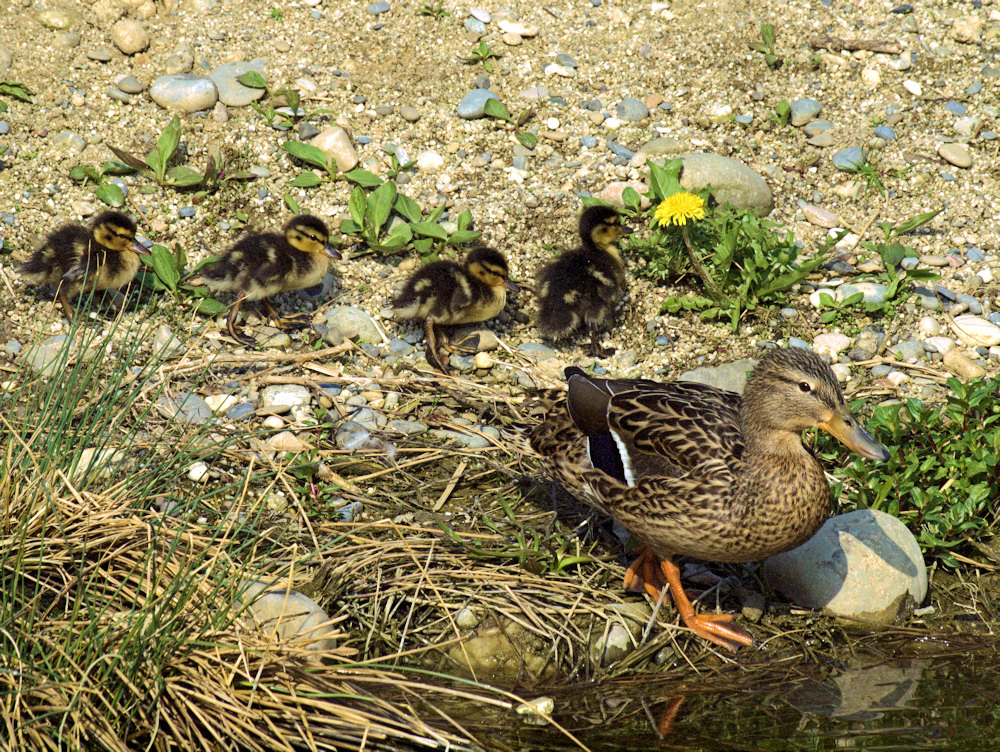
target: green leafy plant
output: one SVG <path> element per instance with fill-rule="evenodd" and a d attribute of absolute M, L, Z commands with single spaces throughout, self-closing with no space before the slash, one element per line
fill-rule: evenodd
<path fill-rule="evenodd" d="M 450 233 L 439 221 L 444 212 L 444 207 L 439 207 L 430 214 L 426 220 L 418 221 L 411 220 L 410 225 L 415 237 L 412 244 L 422 258 L 425 264 L 435 260 L 446 247 L 455 247 L 475 241 L 480 237 L 480 233 L 469 229 L 472 219 L 470 210 L 463 211 L 456 219 L 456 231 Z"/>
<path fill-rule="evenodd" d="M 923 550 L 950 567 L 958 564 L 952 553 L 970 541 L 991 535 L 998 520 L 998 510 L 994 502 L 1000 479 L 1000 380 L 978 379 L 963 383 L 953 377 L 946 382 L 951 392 L 943 403 L 931 406 L 916 399 L 875 408 L 867 427 L 891 452 L 889 461 L 875 464 L 858 457 L 837 473 L 847 507 L 877 509 L 897 516 L 913 531 Z M 821 438 L 818 449 L 830 460 L 842 453 L 832 440 Z"/>
<path fill-rule="evenodd" d="M 284 18 L 283 9 L 277 6 L 272 7 L 269 14 L 272 19 L 281 22 L 285 19 Z"/>
<path fill-rule="evenodd" d="M 493 69 L 492 59 L 498 60 L 504 55 L 491 49 L 485 40 L 480 40 L 477 46 L 474 47 L 470 55 L 462 60 L 467 64 L 473 64 L 482 63 L 485 69 L 488 73 L 492 73 Z"/>
<path fill-rule="evenodd" d="M 775 51 L 775 36 L 773 24 L 768 23 L 763 23 L 760 28 L 761 42 L 751 44 L 751 49 L 763 54 L 766 65 L 773 70 L 780 68 L 784 62 L 782 57 L 778 56 Z"/>
<path fill-rule="evenodd" d="M 186 255 L 180 244 L 175 244 L 173 251 L 161 244 L 154 244 L 150 249 L 150 256 L 141 258 L 150 271 L 142 270 L 140 280 L 141 284 L 147 288 L 170 293 L 176 300 L 187 299 L 191 301 L 195 310 L 205 315 L 213 316 L 226 311 L 228 307 L 212 298 L 209 288 L 189 285 L 182 281 L 202 268 L 217 262 L 219 257 L 210 257 L 197 264 L 189 274 L 185 273 Z"/>
<path fill-rule="evenodd" d="M 442 0 L 431 0 L 433 1 L 423 3 L 416 13 L 421 16 L 428 16 L 438 20 L 450 15 L 448 11 L 444 9 Z"/>
<path fill-rule="evenodd" d="M 404 222 L 396 225 L 385 238 L 388 220 L 397 199 L 402 203 L 413 202 L 409 198 L 397 193 L 396 184 L 387 180 L 368 195 L 361 186 L 354 187 L 348 205 L 351 219 L 341 223 L 341 233 L 361 240 L 371 249 L 386 252 L 394 252 L 399 250 L 412 240 L 413 234 L 409 224 Z M 419 206 L 415 211 L 420 214 Z"/>
<path fill-rule="evenodd" d="M 520 130 L 534 114 L 534 109 L 527 108 L 521 112 L 516 120 L 512 116 L 507 107 L 497 99 L 488 99 L 484 106 L 484 114 L 488 117 L 506 122 L 515 129 L 515 136 L 522 145 L 529 149 L 534 149 L 537 144 L 537 136 L 529 131 Z"/>
<path fill-rule="evenodd" d="M 237 80 L 246 87 L 264 90 L 264 96 L 261 101 L 250 102 L 251 107 L 269 125 L 277 129 L 284 130 L 289 129 L 299 122 L 324 115 L 333 114 L 332 110 L 321 108 L 308 113 L 301 108 L 302 100 L 301 93 L 295 87 L 287 86 L 274 90 L 270 89 L 264 77 L 260 72 L 252 70 L 239 76 Z M 287 106 L 288 112 L 282 110 Z"/>
<path fill-rule="evenodd" d="M 171 186 L 183 188 L 196 186 L 202 182 L 203 173 L 186 166 L 167 167 L 176 151 L 180 141 L 181 126 L 179 118 L 175 115 L 157 140 L 156 145 L 143 160 L 121 149 L 108 145 L 112 152 L 127 165 L 147 176 L 161 186 Z"/>
<path fill-rule="evenodd" d="M 110 207 L 122 207 L 125 202 L 125 196 L 120 186 L 110 182 L 111 177 L 134 173 L 134 169 L 128 165 L 121 162 L 109 160 L 96 168 L 84 165 L 78 165 L 70 170 L 69 177 L 85 187 L 90 182 L 96 186 L 95 197 Z"/>
<path fill-rule="evenodd" d="M 777 104 L 774 111 L 770 116 L 770 120 L 779 126 L 784 127 L 788 125 L 790 121 L 790 105 L 788 101 L 782 98 Z"/>
<path fill-rule="evenodd" d="M 634 240 L 631 245 L 647 260 L 639 274 L 658 280 L 692 271 L 700 278 L 708 296 L 667 297 L 663 305 L 664 311 L 695 310 L 708 319 L 725 318 L 735 331 L 744 312 L 763 306 L 779 305 L 785 303 L 787 291 L 821 265 L 839 236 L 828 239 L 817 251 L 812 259 L 802 260 L 792 232 L 777 233 L 778 225 L 759 218 L 753 212 L 737 209 L 729 205 L 709 207 L 703 220 L 691 222 L 680 227 L 662 226 L 655 216 L 661 202 L 682 191 L 679 181 L 681 159 L 673 159 L 662 166 L 650 161 L 650 191 L 646 194 L 653 202 L 644 214 L 649 217 L 651 233 L 648 241 Z M 629 197 L 628 202 L 638 210 L 638 195 Z M 708 193 L 706 189 L 699 194 L 707 207 Z"/>
<path fill-rule="evenodd" d="M 0 83 L 0 96 L 6 96 L 27 103 L 33 103 L 32 94 L 28 87 L 22 84 L 10 81 L 2 80 Z M 8 111 L 8 105 L 0 100 L 0 113 Z"/>
<path fill-rule="evenodd" d="M 293 186 L 306 188 L 314 187 L 326 182 L 340 179 L 344 179 L 364 187 L 374 187 L 383 184 L 382 179 L 370 172 L 359 168 L 340 174 L 334 158 L 328 158 L 326 154 L 316 146 L 293 140 L 286 140 L 282 146 L 285 151 L 294 157 L 308 164 L 325 171 L 327 175 L 318 175 L 312 171 L 302 172 L 289 183 Z"/>

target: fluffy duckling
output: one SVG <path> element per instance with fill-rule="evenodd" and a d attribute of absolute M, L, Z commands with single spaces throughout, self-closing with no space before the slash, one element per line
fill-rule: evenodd
<path fill-rule="evenodd" d="M 190 283 L 198 285 L 206 285 L 214 290 L 236 292 L 238 297 L 231 307 L 226 324 L 227 330 L 232 337 L 244 345 L 253 346 L 256 340 L 235 327 L 239 311 L 244 301 L 260 301 L 270 317 L 280 327 L 302 325 L 295 317 L 282 318 L 268 298 L 278 293 L 306 288 L 319 284 L 329 271 L 333 260 L 342 258 L 328 242 L 330 234 L 324 222 L 312 215 L 297 215 L 288 221 L 281 233 L 260 233 L 248 235 L 229 248 L 215 265 L 200 272 Z"/>
<path fill-rule="evenodd" d="M 138 271 L 140 263 L 139 255 L 148 255 L 149 251 L 135 239 L 136 223 L 126 214 L 115 211 L 106 211 L 96 217 L 89 228 L 78 224 L 67 224 L 52 232 L 30 258 L 19 267 L 19 272 L 31 285 L 58 284 L 58 299 L 68 320 L 72 321 L 75 311 L 68 300 L 82 292 L 121 288 L 131 283 Z"/>
<path fill-rule="evenodd" d="M 591 334 L 590 354 L 601 358 L 615 351 L 600 348 L 599 333 L 608 329 L 613 312 L 626 291 L 627 284 L 624 265 L 617 244 L 619 237 L 629 229 L 622 226 L 621 217 L 614 208 L 602 204 L 586 207 L 580 218 L 579 230 L 582 246 L 568 251 L 540 267 L 536 273 L 536 288 L 539 306 L 536 326 L 543 338 L 553 341 L 565 340 L 584 328 Z"/>
<path fill-rule="evenodd" d="M 426 347 L 428 362 L 446 374 L 447 369 L 439 351 L 435 324 L 456 325 L 484 321 L 496 316 L 505 306 L 507 290 L 518 291 L 518 287 L 508 279 L 509 269 L 506 258 L 497 250 L 487 247 L 480 247 L 471 251 L 466 258 L 464 266 L 452 261 L 438 261 L 427 264 L 410 276 L 393 302 L 395 320 L 413 320 L 424 319 L 426 323 Z M 446 337 L 443 346 L 449 348 Z"/>

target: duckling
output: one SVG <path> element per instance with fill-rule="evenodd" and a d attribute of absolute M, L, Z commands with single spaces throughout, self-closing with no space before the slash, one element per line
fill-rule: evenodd
<path fill-rule="evenodd" d="M 579 223 L 580 247 L 565 252 L 536 271 L 536 286 L 539 308 L 535 325 L 544 339 L 555 341 L 566 339 L 585 328 L 591 335 L 590 354 L 600 358 L 613 354 L 613 349 L 601 349 L 598 334 L 608 328 L 614 309 L 626 292 L 627 284 L 624 265 L 617 244 L 620 235 L 631 230 L 622 226 L 620 215 L 613 207 L 595 204 L 583 210 Z"/>
<path fill-rule="evenodd" d="M 136 223 L 126 214 L 115 211 L 106 211 L 97 216 L 89 228 L 78 224 L 67 224 L 51 233 L 29 259 L 20 266 L 18 271 L 31 285 L 59 284 L 57 296 L 67 319 L 72 321 L 75 311 L 68 300 L 82 292 L 121 288 L 131 283 L 138 271 L 140 263 L 138 255 L 149 255 L 149 251 L 135 239 Z"/>
<path fill-rule="evenodd" d="M 508 262 L 502 253 L 489 247 L 480 247 L 471 251 L 466 258 L 464 266 L 452 261 L 437 261 L 426 265 L 410 276 L 393 302 L 395 320 L 426 320 L 426 347 L 428 362 L 444 373 L 448 372 L 439 350 L 435 324 L 454 325 L 484 321 L 496 316 L 505 306 L 507 291 L 517 292 L 519 287 L 508 279 L 509 271 Z M 450 347 L 445 337 L 443 347 Z"/>
<path fill-rule="evenodd" d="M 228 249 L 217 263 L 190 280 L 191 284 L 207 286 L 216 290 L 234 292 L 239 295 L 229 311 L 226 325 L 228 333 L 241 344 L 252 346 L 256 343 L 254 339 L 235 327 L 239 311 L 244 301 L 260 301 L 269 316 L 280 328 L 303 325 L 296 316 L 282 318 L 268 298 L 278 293 L 310 287 L 319 283 L 329 271 L 333 260 L 342 257 L 328 242 L 329 232 L 324 222 L 312 215 L 298 215 L 287 221 L 282 233 L 259 233 L 246 236 Z"/>

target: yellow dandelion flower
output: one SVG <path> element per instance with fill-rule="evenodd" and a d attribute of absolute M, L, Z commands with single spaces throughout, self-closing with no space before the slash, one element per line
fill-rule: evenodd
<path fill-rule="evenodd" d="M 670 196 L 660 203 L 653 215 L 661 227 L 672 224 L 677 225 L 684 225 L 690 220 L 700 220 L 706 218 L 705 201 L 700 197 L 689 192 L 679 192 Z"/>

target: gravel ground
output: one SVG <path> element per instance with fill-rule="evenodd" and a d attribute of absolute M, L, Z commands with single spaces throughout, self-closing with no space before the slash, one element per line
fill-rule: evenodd
<path fill-rule="evenodd" d="M 992 2 L 887 5 L 860 3 L 613 2 L 592 0 L 541 6 L 528 3 L 476 7 L 443 1 L 444 17 L 421 15 L 419 2 L 362 3 L 319 0 L 263 7 L 241 2 L 95 2 L 43 7 L 24 0 L 7 15 L 0 45 L 0 78 L 25 84 L 34 92 L 34 105 L 4 98 L 11 109 L 0 117 L 0 231 L 3 235 L 1 355 L 13 366 L 36 338 L 59 333 L 65 326 L 46 295 L 26 294 L 14 268 L 46 232 L 101 210 L 92 189 L 68 178 L 71 167 L 113 159 L 108 143 L 144 155 L 173 115 L 150 98 L 150 85 L 167 72 L 206 75 L 225 63 L 254 60 L 274 89 L 289 83 L 302 91 L 306 111 L 330 110 L 299 127 L 346 128 L 362 167 L 385 176 L 394 146 L 423 166 L 400 173 L 399 189 L 429 210 L 443 205 L 452 219 L 468 207 L 485 241 L 508 254 L 515 279 L 528 280 L 538 263 L 573 242 L 580 194 L 603 195 L 621 181 L 644 179 L 645 169 L 630 165 L 627 156 L 657 136 L 676 139 L 679 151 L 712 152 L 743 162 L 765 178 L 776 200 L 770 219 L 793 232 L 809 252 L 834 225 L 878 234 L 870 220 L 897 222 L 920 212 L 945 208 L 929 227 L 905 239 L 940 274 L 941 298 L 912 296 L 891 320 L 845 317 L 836 328 L 821 324 L 808 295 L 818 287 L 845 281 L 867 260 L 855 250 L 843 253 L 841 265 L 802 286 L 785 312 L 751 318 L 737 335 L 689 316 L 659 316 L 662 298 L 692 290 L 686 281 L 662 287 L 637 278 L 609 342 L 619 351 L 599 365 L 614 374 L 675 376 L 691 368 L 754 354 L 759 343 L 800 339 L 840 359 L 842 379 L 876 380 L 894 396 L 935 392 L 939 382 L 869 361 L 882 340 L 864 333 L 866 324 L 888 332 L 890 346 L 911 341 L 903 356 L 934 367 L 950 347 L 965 355 L 951 371 L 996 374 L 1000 350 L 970 347 L 952 334 L 953 317 L 964 312 L 981 321 L 1000 308 L 997 292 L 997 137 L 1000 11 Z M 258 180 L 228 185 L 196 205 L 190 193 L 158 188 L 142 176 L 126 176 L 128 207 L 139 219 L 140 235 L 184 248 L 192 262 L 223 250 L 243 228 L 270 229 L 289 216 L 285 195 L 339 228 L 352 187 L 342 180 L 303 190 L 289 183 L 303 169 L 280 148 L 296 131 L 276 131 L 249 107 L 209 103 L 205 110 L 182 114 L 182 139 L 176 163 L 201 169 L 209 149 L 220 149 L 233 169 L 254 170 Z M 415 257 L 367 255 L 337 264 L 337 274 L 324 294 L 287 296 L 285 307 L 317 308 L 321 334 L 330 308 L 349 305 L 379 319 Z M 456 106 L 482 77 L 513 113 L 534 106 L 538 147 L 527 151 L 498 120 L 459 118 Z M 491 327 L 510 348 L 537 341 L 529 293 L 523 291 Z M 386 349 L 397 334 L 416 344 L 418 328 L 382 321 L 388 337 L 371 345 L 361 369 L 382 358 L 390 370 L 419 360 L 402 342 Z M 835 151 L 864 146 L 889 193 L 886 201 L 833 164 Z M 777 125 L 770 118 L 781 100 L 816 99 L 830 127 Z M 167 295 L 140 309 L 180 333 L 202 325 Z M 529 357 L 542 360 L 542 374 L 556 378 L 565 362 L 587 361 L 580 348 L 536 348 Z M 760 23 L 774 23 L 782 67 L 771 70 L 751 44 L 760 42 Z M 477 370 L 475 377 L 527 386 L 538 380 L 511 368 Z M 492 71 L 463 62 L 481 36 L 496 53 Z M 186 344 L 192 352 L 221 347 L 212 325 Z M 841 50 L 860 38 L 894 52 Z M 302 347 L 299 334 L 269 343 L 281 349 Z M 810 42 L 825 35 L 850 41 L 819 46 Z M 524 362 L 501 348 L 497 360 Z M 815 337 L 841 333 L 831 344 Z"/>

